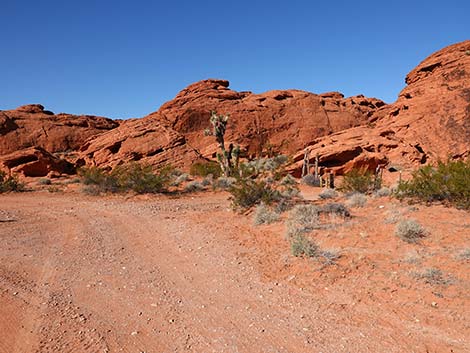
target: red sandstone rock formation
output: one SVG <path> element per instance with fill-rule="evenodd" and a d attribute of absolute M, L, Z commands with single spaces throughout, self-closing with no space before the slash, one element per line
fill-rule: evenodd
<path fill-rule="evenodd" d="M 4 155 L 0 156 L 0 169 L 15 173 L 19 173 L 28 177 L 41 177 L 53 174 L 55 175 L 66 174 L 73 174 L 75 170 L 74 166 L 70 163 L 62 159 L 57 158 L 42 148 L 38 147 L 33 147 L 20 150 Z"/>
<path fill-rule="evenodd" d="M 40 147 L 52 153 L 57 152 L 63 152 L 73 150 L 78 150 L 87 138 L 101 133 L 117 127 L 119 123 L 110 119 L 99 117 L 83 115 L 79 116 L 61 113 L 56 115 L 49 111 L 45 110 L 43 106 L 38 104 L 33 104 L 20 107 L 13 110 L 0 111 L 0 155 L 6 154 L 29 147 Z"/>
<path fill-rule="evenodd" d="M 407 75 L 406 80 L 407 85 L 401 92 L 396 102 L 378 109 L 370 119 L 369 125 L 346 130 L 327 137 L 314 140 L 311 144 L 311 158 L 318 154 L 320 158 L 320 164 L 334 169 L 340 174 L 355 167 L 364 167 L 374 170 L 378 164 L 383 164 L 393 167 L 415 168 L 419 165 L 449 158 L 465 158 L 470 156 L 470 41 L 465 41 L 445 48 L 429 56 Z M 297 163 L 291 170 L 299 173 L 301 162 L 303 158 L 303 150 L 294 157 Z"/>

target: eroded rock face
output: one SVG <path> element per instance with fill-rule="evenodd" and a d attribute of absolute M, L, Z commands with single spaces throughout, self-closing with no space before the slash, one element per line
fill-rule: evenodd
<path fill-rule="evenodd" d="M 465 41 L 445 48 L 429 56 L 407 75 L 406 80 L 407 85 L 401 92 L 396 102 L 382 107 L 373 114 L 368 125 L 347 130 L 311 142 L 311 158 L 318 154 L 322 165 L 329 167 L 341 173 L 355 167 L 365 166 L 372 170 L 379 164 L 391 166 L 401 166 L 405 168 L 415 168 L 419 165 L 449 158 L 465 158 L 470 156 L 470 41 Z M 303 155 L 300 151 L 294 158 L 299 162 L 291 169 L 298 173 Z"/>
<path fill-rule="evenodd" d="M 112 168 L 118 165 L 134 161 L 139 161 L 143 163 L 159 167 L 169 165 L 186 168 L 195 160 L 199 158 L 197 152 L 186 143 L 185 137 L 164 124 L 161 120 L 155 119 L 135 119 L 125 121 L 117 128 L 91 139 L 82 146 L 77 165 L 89 165 Z"/>
<path fill-rule="evenodd" d="M 0 155 L 6 154 L 29 147 L 40 147 L 52 153 L 78 150 L 83 143 L 90 137 L 115 128 L 120 124 L 113 120 L 101 117 L 82 115 L 81 116 L 66 114 L 55 114 L 49 111 L 45 110 L 43 106 L 38 104 L 33 104 L 20 107 L 14 110 L 0 111 Z"/>
<path fill-rule="evenodd" d="M 0 165 L 1 169 L 11 172 L 21 174 L 28 177 L 43 177 L 49 175 L 51 172 L 58 175 L 63 174 L 72 174 L 76 171 L 74 165 L 62 159 L 57 158 L 42 148 L 38 147 L 33 147 L 20 150 L 4 155 L 0 156 Z"/>
<path fill-rule="evenodd" d="M 226 134 L 226 140 L 240 144 L 251 155 L 259 154 L 262 149 L 266 150 L 271 149 L 276 152 L 292 154 L 308 145 L 313 139 L 366 123 L 375 111 L 386 103 L 377 99 L 360 96 L 345 98 L 341 93 L 332 92 L 319 95 L 299 90 L 276 90 L 258 94 L 247 92 L 237 92 L 228 88 L 230 82 L 223 80 L 205 80 L 193 84 L 183 90 L 172 100 L 166 103 L 155 113 L 149 115 L 146 119 L 160 115 L 169 123 L 171 127 L 185 136 L 189 144 L 198 150 L 206 157 L 212 157 L 217 148 L 213 138 L 204 136 L 203 130 L 210 127 L 209 119 L 211 110 L 221 114 L 229 114 L 230 118 Z"/>

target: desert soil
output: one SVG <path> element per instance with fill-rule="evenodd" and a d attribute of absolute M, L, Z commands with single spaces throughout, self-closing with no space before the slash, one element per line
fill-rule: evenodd
<path fill-rule="evenodd" d="M 336 264 L 327 265 L 317 260 L 292 257 L 285 235 L 284 222 L 254 227 L 251 214 L 240 215 L 232 212 L 226 193 L 206 192 L 177 197 L 164 195 L 91 197 L 75 192 L 36 192 L 0 195 L 0 353 L 33 352 L 362 352 L 470 352 L 470 256 L 465 255 L 465 248 L 470 248 L 470 213 L 440 206 L 410 206 L 388 198 L 370 199 L 366 207 L 353 209 L 351 220 L 331 219 L 335 225 L 312 234 L 322 249 L 338 249 L 341 255 Z M 408 244 L 394 236 L 394 217 L 413 218 L 425 225 L 429 235 L 418 244 Z M 435 278 L 422 277 L 431 268 L 442 270 L 442 276 Z M 317 200 L 316 195 L 306 190 L 306 199 Z"/>

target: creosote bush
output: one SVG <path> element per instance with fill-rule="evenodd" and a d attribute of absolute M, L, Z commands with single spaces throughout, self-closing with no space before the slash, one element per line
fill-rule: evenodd
<path fill-rule="evenodd" d="M 7 176 L 5 172 L 4 171 L 0 171 L 0 193 L 7 192 L 20 192 L 25 190 L 25 185 L 19 181 L 17 177 L 13 175 Z"/>
<path fill-rule="evenodd" d="M 111 171 L 107 171 L 98 167 L 82 168 L 78 171 L 84 185 L 92 186 L 83 191 L 89 194 L 98 194 L 104 192 L 118 193 L 119 192 L 133 191 L 140 194 L 145 193 L 157 193 L 162 192 L 169 183 L 172 171 L 171 167 L 165 167 L 154 173 L 151 166 L 144 165 L 137 163 L 131 163 L 127 165 L 118 166 Z"/>
<path fill-rule="evenodd" d="M 209 175 L 211 175 L 215 178 L 219 178 L 221 176 L 222 172 L 220 166 L 217 162 L 207 161 L 200 161 L 193 163 L 190 167 L 190 174 L 194 176 L 198 176 L 205 177 Z"/>
<path fill-rule="evenodd" d="M 357 169 L 354 169 L 344 175 L 343 180 L 341 186 L 337 189 L 343 192 L 356 192 L 365 194 L 381 188 L 381 182 L 380 178 L 376 178 L 371 172 Z"/>
<path fill-rule="evenodd" d="M 398 223 L 395 230 L 395 234 L 400 238 L 405 241 L 409 243 L 416 243 L 419 239 L 424 237 L 426 234 L 425 230 L 419 223 L 414 220 L 409 219 L 407 220 L 403 220 Z"/>
<path fill-rule="evenodd" d="M 470 160 L 466 161 L 454 161 L 450 160 L 446 162 L 439 162 L 436 167 L 430 166 L 424 166 L 413 173 L 411 180 L 400 183 L 395 194 L 399 198 L 409 198 L 416 201 L 429 202 L 440 201 L 462 209 L 470 209 Z"/>

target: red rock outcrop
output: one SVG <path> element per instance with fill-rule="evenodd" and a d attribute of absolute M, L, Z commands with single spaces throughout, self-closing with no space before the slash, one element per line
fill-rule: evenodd
<path fill-rule="evenodd" d="M 84 115 L 80 116 L 60 113 L 56 115 L 49 111 L 45 110 L 43 106 L 38 104 L 33 104 L 20 107 L 13 110 L 0 111 L 0 155 L 6 154 L 29 147 L 40 147 L 52 153 L 76 150 L 90 137 L 115 128 L 120 124 L 115 121 L 107 118 Z"/>
<path fill-rule="evenodd" d="M 315 138 L 365 123 L 379 107 L 384 105 L 383 101 L 358 96 L 346 98 L 340 93 L 334 92 L 319 95 L 297 90 L 272 91 L 261 94 L 234 91 L 228 88 L 229 81 L 211 79 L 195 83 L 183 90 L 172 100 L 166 103 L 157 111 L 144 118 L 122 123 L 120 127 L 90 140 L 83 148 L 79 159 L 80 163 L 114 166 L 122 161 L 140 160 L 155 165 L 170 163 L 176 166 L 187 166 L 202 155 L 207 158 L 214 157 L 218 147 L 213 137 L 204 135 L 204 130 L 210 127 L 209 119 L 211 111 L 230 115 L 226 136 L 226 141 L 238 143 L 251 155 L 259 153 L 261 149 L 271 149 L 275 152 L 279 152 L 291 154 L 304 147 Z"/>
<path fill-rule="evenodd" d="M 83 145 L 77 163 L 79 165 L 89 165 L 114 168 L 117 165 L 133 161 L 140 161 L 146 164 L 157 166 L 171 165 L 181 167 L 189 167 L 192 162 L 200 157 L 198 153 L 186 143 L 185 137 L 172 129 L 157 119 L 134 119 L 125 121 L 117 128 L 91 139 Z"/>
<path fill-rule="evenodd" d="M 277 152 L 292 154 L 308 145 L 315 138 L 363 124 L 370 118 L 377 108 L 386 104 L 377 99 L 360 96 L 346 98 L 339 92 L 324 93 L 319 95 L 299 90 L 278 90 L 257 94 L 249 92 L 237 92 L 228 88 L 230 82 L 223 80 L 205 80 L 193 84 L 184 89 L 172 100 L 166 103 L 155 114 L 150 114 L 148 118 L 160 115 L 177 131 L 185 136 L 189 144 L 208 157 L 214 154 L 217 147 L 212 137 L 204 137 L 203 130 L 210 127 L 209 119 L 211 111 L 216 111 L 220 114 L 229 114 L 230 118 L 225 139 L 239 144 L 251 155 L 257 154 L 263 149 L 271 149 Z"/>
<path fill-rule="evenodd" d="M 72 174 L 76 171 L 74 165 L 62 159 L 57 158 L 42 148 L 38 147 L 32 147 L 30 148 L 24 149 L 0 156 L 0 169 L 6 170 L 15 173 L 19 173 L 28 177 L 41 177 L 49 175 L 51 173 L 58 174 Z"/>
<path fill-rule="evenodd" d="M 333 169 L 340 173 L 355 167 L 363 166 L 373 169 L 379 164 L 385 164 L 394 167 L 415 168 L 419 165 L 449 158 L 465 158 L 470 156 L 470 41 L 466 41 L 445 48 L 429 56 L 407 75 L 406 80 L 407 85 L 401 92 L 396 102 L 378 109 L 371 118 L 368 125 L 346 130 L 327 137 L 314 140 L 309 147 L 312 159 L 318 153 L 320 160 L 320 164 Z M 292 169 L 298 173 L 303 155 L 302 151 L 295 156 L 297 163 Z"/>

